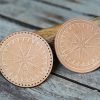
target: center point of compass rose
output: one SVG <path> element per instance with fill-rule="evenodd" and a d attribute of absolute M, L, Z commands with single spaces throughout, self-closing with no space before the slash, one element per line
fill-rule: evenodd
<path fill-rule="evenodd" d="M 84 48 L 86 44 L 84 43 L 86 42 L 83 41 L 79 42 L 79 46 L 80 48 Z"/>
<path fill-rule="evenodd" d="M 25 63 L 28 61 L 28 57 L 24 56 L 23 56 L 21 60 L 24 64 Z"/>

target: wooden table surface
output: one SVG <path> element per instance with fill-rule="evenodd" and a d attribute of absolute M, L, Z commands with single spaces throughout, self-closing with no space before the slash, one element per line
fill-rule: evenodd
<path fill-rule="evenodd" d="M 66 20 L 70 18 L 77 18 L 75 17 L 82 18 L 91 19 L 100 16 L 100 0 L 0 0 L 0 39 L 2 39 L 6 36 L 10 34 L 12 32 L 18 31 L 29 30 L 30 31 L 53 26 L 62 23 Z M 21 88 L 13 85 L 6 80 L 4 78 L 1 74 L 0 76 L 0 100 L 100 100 L 100 68 L 92 72 L 84 74 L 78 74 L 70 71 L 64 68 L 64 66 L 59 63 L 54 66 L 54 67 L 52 72 L 47 80 L 42 84 L 37 87 L 33 88 Z"/>

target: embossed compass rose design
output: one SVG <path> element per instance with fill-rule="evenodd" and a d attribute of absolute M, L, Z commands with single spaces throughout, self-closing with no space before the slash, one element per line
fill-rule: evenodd
<path fill-rule="evenodd" d="M 35 86 L 43 82 L 48 76 L 52 68 L 53 59 L 52 57 L 52 53 L 50 48 L 46 41 L 41 37 L 35 34 L 36 33 L 28 32 L 17 32 L 17 33 L 10 36 L 3 41 L 2 40 L 1 50 L 0 48 L 1 53 L 0 55 L 1 71 L 4 76 L 11 82 L 16 85 L 24 87 L 28 87 Z"/>
<path fill-rule="evenodd" d="M 63 24 L 56 37 L 55 44 L 56 50 L 58 57 L 64 66 L 69 69 L 73 71 L 82 73 L 91 71 L 95 69 L 99 66 L 100 60 L 100 31 L 99 27 L 92 22 L 91 21 L 83 20 L 78 20 L 77 19 L 69 21 L 64 24 Z"/>

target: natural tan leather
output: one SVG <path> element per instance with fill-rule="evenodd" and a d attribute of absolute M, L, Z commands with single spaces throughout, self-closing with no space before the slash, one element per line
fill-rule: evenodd
<path fill-rule="evenodd" d="M 94 70 L 100 66 L 100 30 L 99 26 L 94 23 L 93 21 L 80 19 L 73 19 L 66 22 L 62 25 L 61 26 L 56 35 L 55 42 L 55 48 L 58 58 L 60 61 L 64 66 L 72 71 L 82 73 L 89 72 Z"/>
<path fill-rule="evenodd" d="M 15 32 L 6 38 L 1 42 L 0 53 L 0 66 L 1 72 L 6 79 L 12 83 L 18 86 L 25 87 L 31 87 L 36 86 L 43 82 L 49 75 L 51 71 L 53 64 L 53 57 L 52 52 L 47 42 L 40 36 L 32 32 Z"/>

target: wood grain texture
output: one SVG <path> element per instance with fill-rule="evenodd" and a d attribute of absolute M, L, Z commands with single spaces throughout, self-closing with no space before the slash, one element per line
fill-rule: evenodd
<path fill-rule="evenodd" d="M 58 25 L 56 25 L 52 27 L 46 28 L 36 31 L 35 32 L 41 36 L 50 44 L 51 44 L 51 47 L 52 45 L 54 50 L 54 42 L 56 34 L 61 25 L 61 24 Z"/>
<path fill-rule="evenodd" d="M 59 7 L 63 9 L 67 9 L 65 10 L 70 9 L 71 12 L 75 12 L 77 14 L 87 16 L 93 17 L 100 16 L 100 10 L 99 12 L 100 7 L 99 4 L 100 6 L 100 1 L 98 0 L 50 0 L 52 1 L 48 0 L 35 0 L 35 1 L 47 4 L 52 5 L 58 6 Z"/>
<path fill-rule="evenodd" d="M 55 100 L 91 100 L 89 99 L 95 100 L 99 100 L 100 98 L 100 93 L 94 90 L 89 89 L 82 86 L 80 86 L 76 84 L 63 79 L 55 76 L 53 75 L 51 75 L 47 81 L 39 86 L 34 88 L 23 88 L 17 87 L 13 85 L 8 82 L 1 76 L 0 77 L 0 99 L 2 98 L 6 100 L 52 100 L 50 99 Z"/>
<path fill-rule="evenodd" d="M 37 2 L 39 0 L 29 0 L 31 1 L 25 0 L 0 0 L 0 39 L 2 39 L 6 36 L 11 32 L 20 31 L 35 30 L 35 28 L 43 28 L 50 27 L 57 24 L 62 23 L 67 19 L 77 17 L 90 19 L 100 15 L 100 11 L 99 13 L 100 7 L 100 1 L 98 0 L 60 0 L 45 0 L 45 1 L 54 3 L 53 4 L 53 5 L 49 3 Z M 60 64 L 55 66 L 54 67 L 54 71 L 52 72 L 53 76 L 52 80 L 48 79 L 45 83 L 40 86 L 39 85 L 40 89 L 37 88 L 39 87 L 26 89 L 22 88 L 19 88 L 15 86 L 10 84 L 1 76 L 0 83 L 0 100 L 4 99 L 5 100 L 16 100 L 17 97 L 17 100 L 42 100 L 40 99 L 47 100 L 51 100 L 49 99 L 56 100 L 99 100 L 100 98 L 100 92 L 97 92 L 97 90 L 100 90 L 100 69 L 97 69 L 97 70 L 90 73 L 84 74 L 80 74 L 74 73 L 66 69 Z M 54 76 L 56 78 L 53 80 Z M 56 81 L 54 80 L 58 80 L 58 82 Z M 60 6 L 55 6 L 58 5 Z M 51 81 L 52 83 L 49 82 Z M 73 82 L 68 82 L 71 81 Z M 87 89 L 90 88 L 92 89 Z M 26 91 L 28 90 L 29 92 Z"/>
<path fill-rule="evenodd" d="M 51 74 L 49 78 L 44 83 L 37 87 L 33 88 L 21 88 L 13 85 L 6 80 L 2 76 L 1 74 L 0 77 L 0 100 L 52 100 L 50 99 L 55 100 L 90 100 L 91 97 L 94 100 L 99 100 L 100 98 L 100 92 L 96 91 L 98 90 L 93 90 L 77 84 L 62 78 L 56 76 Z M 16 31 L 25 30 L 29 30 L 29 29 L 15 24 L 4 20 L 2 19 L 0 19 L 0 24 L 1 22 L 0 28 L 1 32 L 0 30 L 0 37 L 3 38 L 7 35 L 8 35 L 8 30 L 9 32 L 9 33 L 18 30 Z"/>
<path fill-rule="evenodd" d="M 55 24 L 51 24 L 44 20 L 42 20 L 42 18 L 43 17 L 38 18 L 41 20 L 36 19 L 39 17 L 35 17 L 34 19 L 34 15 L 31 15 L 35 12 L 39 13 L 40 15 L 42 14 L 46 15 L 44 16 L 49 20 L 52 16 L 49 15 L 49 18 L 48 17 L 48 16 L 43 13 L 45 12 L 45 11 L 53 13 L 53 15 L 56 15 L 57 12 L 59 16 L 60 15 L 64 17 L 62 18 L 66 18 L 63 16 L 67 15 L 66 16 L 68 15 L 71 19 L 72 17 L 73 12 L 71 11 L 70 10 L 71 15 L 66 12 L 68 10 L 62 10 L 64 9 L 60 8 L 59 9 L 54 6 L 49 5 L 39 2 L 33 0 L 29 2 L 25 0 L 20 2 L 19 0 L 15 1 L 12 1 L 14 2 L 7 0 L 9 1 L 5 4 L 0 6 L 1 7 L 3 7 L 0 10 L 1 10 L 0 13 L 5 15 L 14 19 L 17 19 L 23 22 L 29 23 L 34 25 L 39 26 L 48 27 L 52 25 L 53 25 Z M 62 67 L 64 66 L 60 65 L 59 64 L 59 68 L 58 66 L 53 67 L 55 68 L 54 74 L 55 73 L 59 74 L 63 76 L 79 82 L 80 83 L 82 83 L 89 86 L 100 89 L 100 77 L 99 79 L 100 74 L 99 69 L 90 73 L 84 74 L 79 74 L 71 72 L 68 70 Z M 80 7 L 80 9 L 85 9 L 82 4 L 81 6 L 79 3 Z M 70 2 L 68 0 L 68 4 L 69 3 L 75 4 L 76 3 Z M 88 7 L 90 4 L 88 1 L 87 3 Z M 77 14 L 79 18 L 80 16 L 81 18 L 80 14 Z M 27 21 L 24 20 L 26 17 Z M 62 23 L 64 21 L 63 19 Z M 41 22 L 42 21 L 44 22 L 41 23 Z M 45 23 L 47 24 L 42 24 L 44 23 Z M 9 8 L 10 10 L 7 9 Z M 25 14 L 28 13 L 30 14 Z M 83 17 L 86 18 L 88 17 Z M 5 6 L 6 4 L 6 8 Z M 92 7 L 91 9 L 93 9 Z M 74 15 L 73 17 L 75 17 Z M 89 18 L 91 18 L 90 16 Z M 13 5 L 14 4 L 16 5 Z M 49 9 L 46 9 L 47 8 Z M 54 8 L 56 9 L 53 9 Z M 57 11 L 58 10 L 60 11 Z M 39 21 L 36 21 L 37 20 Z M 30 22 L 31 20 L 31 23 Z M 48 24 L 50 25 L 47 25 Z"/>
<path fill-rule="evenodd" d="M 62 23 L 68 18 L 80 17 L 81 18 L 86 18 L 88 19 L 94 17 L 84 15 L 83 13 L 77 13 L 76 11 L 72 11 L 69 7 L 69 9 L 64 9 L 61 7 L 54 5 L 50 5 L 46 3 L 38 2 L 40 0 L 30 0 L 30 2 L 26 0 L 19 0 L 15 1 L 11 0 L 6 0 L 6 3 L 0 3 L 0 14 L 2 14 L 18 20 L 20 20 L 26 23 L 33 24 L 37 26 L 39 26 L 43 28 L 50 27 L 57 24 Z M 83 8 L 83 4 L 82 6 L 81 4 L 75 6 L 74 8 L 73 6 L 73 2 L 72 5 L 73 9 L 75 9 L 79 10 Z M 63 2 L 59 0 L 60 1 L 56 0 L 55 3 L 59 3 L 60 2 L 61 4 L 65 3 L 65 5 L 69 5 L 69 4 L 66 3 L 70 3 L 63 0 Z M 99 5 L 98 8 L 96 6 L 96 10 L 100 9 L 99 8 Z M 53 2 L 53 0 L 52 1 L 48 0 L 47 2 Z M 88 3 L 87 7 L 90 6 Z M 80 6 L 79 7 L 79 8 L 76 7 Z M 2 1 L 4 0 L 0 0 Z M 85 10 L 87 9 L 83 9 Z M 71 6 L 71 3 L 70 5 Z M 85 7 L 85 4 L 84 6 Z"/>

